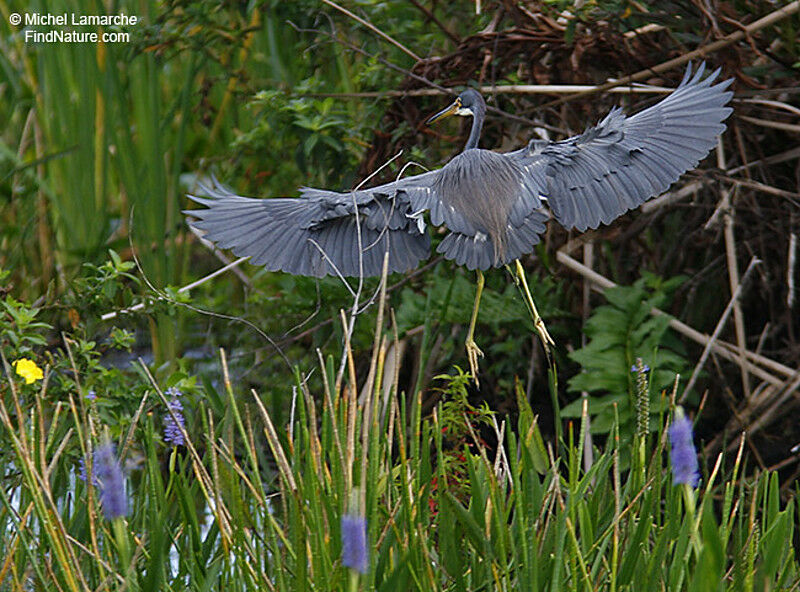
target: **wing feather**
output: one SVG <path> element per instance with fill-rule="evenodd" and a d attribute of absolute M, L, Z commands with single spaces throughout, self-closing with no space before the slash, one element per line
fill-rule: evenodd
<path fill-rule="evenodd" d="M 556 219 L 565 226 L 582 230 L 607 223 L 650 198 L 664 191 L 686 171 L 695 166 L 716 144 L 717 138 L 725 129 L 724 121 L 732 111 L 727 105 L 732 95 L 728 90 L 731 80 L 713 84 L 720 74 L 719 69 L 703 79 L 705 63 L 694 72 L 688 67 L 678 88 L 660 102 L 628 118 L 616 107 L 596 126 L 588 129 L 581 135 L 563 141 L 546 143 L 532 142 L 527 149 L 506 154 L 523 165 L 523 170 L 540 184 Z"/>
<path fill-rule="evenodd" d="M 390 271 L 407 271 L 429 253 L 430 239 L 416 218 L 412 218 L 412 202 L 408 195 L 427 196 L 426 183 L 430 183 L 431 172 L 368 190 L 360 190 L 353 193 L 340 193 L 303 187 L 301 198 L 256 199 L 237 195 L 214 179 L 210 185 L 201 185 L 200 195 L 189 195 L 190 199 L 206 207 L 202 209 L 183 211 L 192 218 L 190 223 L 221 248 L 230 248 L 236 255 L 250 257 L 253 264 L 265 266 L 269 270 L 318 277 L 335 274 L 337 268 L 344 276 L 359 276 L 359 248 L 356 219 L 358 215 L 361 234 L 363 272 L 365 276 L 381 275 L 384 254 L 388 249 Z M 331 260 L 326 260 L 320 250 Z"/>

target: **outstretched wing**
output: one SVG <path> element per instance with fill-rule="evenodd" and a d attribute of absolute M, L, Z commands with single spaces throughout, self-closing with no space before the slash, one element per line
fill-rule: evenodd
<path fill-rule="evenodd" d="M 265 266 L 268 270 L 315 277 L 340 274 L 347 277 L 376 276 L 382 273 L 384 253 L 389 253 L 389 272 L 401 272 L 416 267 L 419 261 L 429 255 L 430 241 L 419 212 L 415 217 L 407 191 L 403 188 L 413 177 L 398 183 L 352 193 L 340 193 L 304 187 L 301 198 L 258 199 L 239 196 L 215 180 L 211 186 L 201 186 L 202 194 L 188 197 L 207 208 L 187 211 L 183 213 L 194 218 L 190 223 L 221 248 L 231 249 L 238 256 L 250 257 L 253 264 Z M 423 174 L 421 180 L 411 183 L 409 191 L 424 192 L 419 187 L 428 182 Z"/>
<path fill-rule="evenodd" d="M 596 126 L 588 129 L 581 135 L 559 142 L 531 142 L 527 148 L 506 154 L 522 168 L 532 184 L 539 186 L 555 217 L 562 225 L 582 231 L 609 223 L 627 211 L 662 193 L 685 172 L 694 167 L 716 144 L 718 136 L 726 129 L 723 122 L 733 110 L 727 105 L 733 93 L 727 90 L 731 79 L 712 86 L 719 73 L 719 69 L 701 81 L 706 65 L 702 64 L 693 76 L 689 65 L 680 86 L 662 101 L 629 118 L 619 108 L 615 108 Z"/>

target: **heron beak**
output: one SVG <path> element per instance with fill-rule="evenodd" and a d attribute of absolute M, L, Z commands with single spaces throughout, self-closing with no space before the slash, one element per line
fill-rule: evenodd
<path fill-rule="evenodd" d="M 461 107 L 461 100 L 457 97 L 454 102 L 444 109 L 429 118 L 425 123 L 428 125 L 432 124 L 434 121 L 448 117 L 455 114 Z"/>

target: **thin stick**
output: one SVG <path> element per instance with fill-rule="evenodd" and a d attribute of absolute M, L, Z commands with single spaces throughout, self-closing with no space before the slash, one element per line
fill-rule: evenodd
<path fill-rule="evenodd" d="M 602 85 L 593 90 L 576 94 L 559 99 L 543 106 L 543 108 L 552 107 L 579 98 L 583 98 L 596 92 L 605 92 L 617 86 L 623 86 L 675 68 L 695 59 L 704 57 L 745 38 L 757 31 L 795 14 L 800 10 L 800 0 L 796 0 L 783 7 L 761 18 L 740 30 L 730 34 L 716 41 L 680 56 L 634 74 Z"/>
<path fill-rule="evenodd" d="M 385 251 L 382 269 L 381 280 L 379 287 L 379 306 L 377 312 L 377 316 L 373 341 L 373 350 L 371 358 L 367 380 L 363 391 L 366 395 L 364 403 L 367 404 L 374 385 L 378 356 L 380 349 L 380 337 L 383 330 L 386 293 L 388 270 L 388 263 L 389 253 Z M 365 424 L 364 431 L 369 430 Z"/>
<path fill-rule="evenodd" d="M 678 202 L 695 193 L 707 183 L 709 179 L 702 179 L 687 184 L 676 191 L 665 193 L 658 197 L 642 204 L 641 211 L 647 213 L 654 211 L 662 207 Z"/>
<path fill-rule="evenodd" d="M 409 0 L 411 4 L 415 6 L 419 10 L 429 19 L 437 25 L 454 44 L 459 45 L 461 42 L 460 38 L 446 27 L 435 15 L 432 11 L 428 9 L 416 0 Z"/>
<path fill-rule="evenodd" d="M 353 207 L 353 214 L 355 222 L 357 241 L 359 273 L 357 289 L 354 293 L 343 277 L 342 280 L 351 292 L 353 299 L 349 322 L 343 326 L 346 333 L 344 348 L 336 383 L 336 391 L 338 394 L 348 357 L 353 356 L 349 349 L 349 345 L 354 329 L 355 320 L 359 313 L 359 304 L 364 285 L 362 229 L 356 193 L 376 175 L 402 155 L 401 150 L 358 184 L 350 193 Z M 354 380 L 351 388 L 358 389 Z"/>
<path fill-rule="evenodd" d="M 800 147 L 796 147 L 789 150 L 758 160 L 746 163 L 737 167 L 733 168 L 728 171 L 728 175 L 734 175 L 757 166 L 766 166 L 774 164 L 777 164 L 800 157 Z"/>
<path fill-rule="evenodd" d="M 733 296 L 740 284 L 738 264 L 736 257 L 736 244 L 734 232 L 734 214 L 733 203 L 734 190 L 724 192 L 719 208 L 723 214 L 724 228 L 725 250 L 729 279 L 730 291 Z M 746 400 L 750 399 L 751 393 L 748 374 L 743 352 L 746 348 L 746 339 L 743 314 L 738 298 L 732 298 L 733 308 L 734 324 L 737 343 L 742 362 L 740 365 L 742 385 Z M 724 148 L 721 138 L 719 138 L 717 148 L 717 164 L 722 171 L 727 169 L 725 161 Z"/>
<path fill-rule="evenodd" d="M 582 391 L 581 396 L 583 400 L 582 413 L 582 423 L 587 426 L 585 433 L 583 456 L 584 470 L 588 473 L 593 464 L 593 441 L 591 431 L 591 420 L 587 409 L 589 394 L 587 391 Z M 585 279 L 582 286 L 582 319 L 584 326 L 588 320 L 590 305 L 591 285 L 589 281 Z M 584 263 L 588 268 L 593 268 L 594 254 L 594 241 L 589 240 L 583 245 L 583 255 Z M 581 331 L 581 347 L 587 346 L 587 337 L 585 331 Z"/>
<path fill-rule="evenodd" d="M 711 351 L 712 347 L 716 341 L 721 331 L 724 327 L 736 303 L 740 297 L 744 287 L 748 281 L 750 276 L 756 265 L 762 262 L 757 258 L 753 256 L 741 280 L 719 320 L 711 336 L 705 346 L 701 356 L 678 402 L 683 403 L 691 390 Z"/>
<path fill-rule="evenodd" d="M 343 7 L 329 0 L 322 0 L 324 4 L 326 4 L 339 11 L 366 27 L 382 38 L 408 55 L 413 59 L 417 61 L 422 61 L 422 58 L 420 57 L 387 34 L 382 31 L 375 26 Z"/>
<path fill-rule="evenodd" d="M 792 309 L 795 302 L 795 295 L 796 291 L 795 286 L 795 272 L 797 253 L 797 235 L 795 232 L 791 232 L 788 248 L 787 263 L 787 293 L 786 300 L 787 308 Z"/>
<path fill-rule="evenodd" d="M 787 199 L 791 201 L 796 205 L 799 205 L 797 200 L 800 200 L 800 193 L 783 190 L 757 181 L 750 180 L 731 177 L 720 173 L 715 173 L 714 176 L 719 180 L 743 186 L 752 189 Z"/>
<path fill-rule="evenodd" d="M 485 85 L 477 87 L 479 91 L 485 94 L 567 94 L 582 92 L 591 92 L 599 89 L 599 85 L 502 85 L 498 86 Z M 371 91 L 336 93 L 305 93 L 300 95 L 317 98 L 372 98 L 395 97 L 432 96 L 452 95 L 452 89 L 441 90 L 434 88 L 424 88 L 422 89 Z M 609 92 L 615 94 L 668 94 L 676 89 L 659 86 L 643 85 L 630 87 L 628 86 L 611 88 Z"/>
<path fill-rule="evenodd" d="M 182 287 L 177 290 L 178 293 L 184 293 L 203 284 L 220 275 L 230 269 L 236 267 L 248 259 L 250 257 L 242 257 L 193 282 Z M 145 303 L 140 303 L 133 306 L 117 311 L 106 313 L 101 316 L 101 320 L 109 320 L 123 314 L 130 313 L 141 310 L 145 307 Z"/>
<path fill-rule="evenodd" d="M 783 190 L 755 181 L 747 179 L 738 179 L 732 176 L 758 166 L 765 166 L 782 163 L 793 159 L 800 158 L 800 147 L 796 147 L 789 150 L 755 161 L 744 164 L 728 170 L 726 175 L 714 175 L 718 179 L 746 187 L 788 199 L 795 199 L 800 198 L 800 194 Z M 710 177 L 706 176 L 701 179 L 687 184 L 676 191 L 667 193 L 646 202 L 640 207 L 641 211 L 647 213 L 684 199 L 697 191 L 710 181 Z"/>
<path fill-rule="evenodd" d="M 321 373 L 323 379 L 323 383 L 325 399 L 324 404 L 326 408 L 332 419 L 336 417 L 336 410 L 334 405 L 325 362 L 321 350 L 317 347 L 316 352 L 319 360 Z M 338 454 L 340 466 L 345 466 L 344 454 L 338 427 L 338 423 L 335 419 L 331 421 L 331 425 L 335 450 Z"/>
<path fill-rule="evenodd" d="M 340 309 L 341 320 L 343 328 L 345 332 L 345 352 L 343 356 L 349 370 L 350 386 L 347 393 L 346 401 L 347 405 L 346 426 L 346 463 L 345 467 L 346 487 L 347 492 L 352 491 L 353 485 L 353 467 L 355 459 L 355 431 L 357 415 L 357 407 L 358 403 L 356 391 L 357 387 L 354 360 L 352 354 L 350 339 L 351 334 L 348 330 L 348 325 L 346 316 L 344 310 Z M 336 392 L 340 392 L 338 387 Z"/>
<path fill-rule="evenodd" d="M 742 115 L 738 115 L 738 118 L 744 121 L 764 127 L 797 133 L 800 132 L 800 125 L 769 120 Z"/>
<path fill-rule="evenodd" d="M 205 238 L 205 234 L 191 224 L 187 224 L 190 231 L 204 247 L 211 251 L 214 256 L 225 265 L 231 263 L 231 258 L 225 255 L 222 250 L 217 247 L 214 243 Z M 246 285 L 252 289 L 253 285 L 252 280 L 240 269 L 237 267 L 232 269 L 233 273 Z"/>
<path fill-rule="evenodd" d="M 751 436 L 768 424 L 768 423 L 778 411 L 784 412 L 787 408 L 789 398 L 800 388 L 800 371 L 792 379 L 788 379 L 778 391 L 772 402 L 768 408 L 757 413 L 755 419 L 744 427 L 744 420 L 739 420 L 734 418 L 742 427 L 746 428 L 747 433 Z M 740 441 L 742 434 L 732 441 L 728 446 L 729 450 L 733 449 Z M 707 446 L 708 449 L 715 444 L 719 445 L 719 436 Z"/>
<path fill-rule="evenodd" d="M 369 53 L 347 40 L 322 30 L 301 28 L 289 21 L 289 23 L 296 31 L 306 33 L 313 33 L 319 35 L 325 35 L 334 41 L 348 48 L 353 51 L 369 58 L 375 60 L 389 68 L 399 72 L 408 77 L 430 87 L 437 89 L 443 94 L 455 96 L 457 93 L 455 89 L 444 87 L 424 77 L 419 75 L 408 69 L 398 66 L 379 55 Z M 532 125 L 542 126 L 542 123 L 520 116 L 509 113 L 495 107 L 487 105 L 487 111 L 503 117 L 511 121 Z"/>
<path fill-rule="evenodd" d="M 255 390 L 251 388 L 251 393 L 256 403 L 265 425 L 265 434 L 267 438 L 274 457 L 279 467 L 279 471 L 284 478 L 291 492 L 296 492 L 297 486 L 291 468 L 279 440 L 278 435 L 270 416 Z"/>
<path fill-rule="evenodd" d="M 742 102 L 767 106 L 785 110 L 796 115 L 800 116 L 800 109 L 794 106 L 781 101 L 757 98 L 748 98 L 746 99 L 742 99 Z"/>

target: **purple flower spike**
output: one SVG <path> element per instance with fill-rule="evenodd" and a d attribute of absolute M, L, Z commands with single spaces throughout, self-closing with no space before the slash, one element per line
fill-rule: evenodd
<path fill-rule="evenodd" d="M 87 472 L 86 463 L 84 458 L 80 458 L 78 466 L 78 478 L 85 483 L 87 479 Z M 99 483 L 95 469 L 93 476 L 92 482 L 95 487 L 99 487 Z"/>
<path fill-rule="evenodd" d="M 692 422 L 684 416 L 679 416 L 674 419 L 668 431 L 671 445 L 671 460 L 673 475 L 673 485 L 686 484 L 696 488 L 699 481 L 699 473 L 696 449 L 693 443 Z"/>
<path fill-rule="evenodd" d="M 368 567 L 367 530 L 366 519 L 360 516 L 348 515 L 344 515 L 341 520 L 342 558 L 342 564 L 362 574 L 366 574 Z"/>
<path fill-rule="evenodd" d="M 175 387 L 170 387 L 165 391 L 165 395 L 169 397 L 174 398 L 181 397 L 183 394 L 181 390 L 179 388 Z"/>
<path fill-rule="evenodd" d="M 168 404 L 169 411 L 164 415 L 164 441 L 175 446 L 181 446 L 185 444 L 183 432 L 181 428 L 185 428 L 185 422 L 183 414 L 183 405 L 174 393 Z"/>
<path fill-rule="evenodd" d="M 100 499 L 106 518 L 112 520 L 127 515 L 128 511 L 127 498 L 125 494 L 124 477 L 112 443 L 107 443 L 100 446 L 95 450 L 93 472 L 100 485 Z"/>

